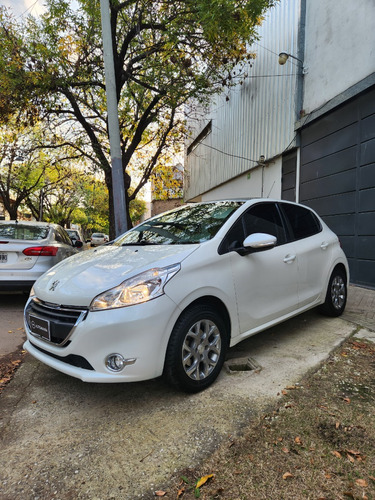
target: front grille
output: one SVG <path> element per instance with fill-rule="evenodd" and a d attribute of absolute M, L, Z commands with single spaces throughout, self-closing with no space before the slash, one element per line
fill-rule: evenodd
<path fill-rule="evenodd" d="M 51 343 L 57 344 L 66 347 L 69 343 L 69 337 L 73 329 L 80 321 L 84 320 L 88 312 L 88 309 L 77 308 L 57 305 L 43 302 L 38 299 L 34 298 L 28 304 L 25 311 L 25 318 L 30 330 L 30 314 L 49 322 L 50 326 Z"/>

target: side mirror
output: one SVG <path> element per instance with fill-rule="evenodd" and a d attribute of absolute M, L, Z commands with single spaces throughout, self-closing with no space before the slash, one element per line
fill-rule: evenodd
<path fill-rule="evenodd" d="M 243 246 L 237 250 L 236 250 L 241 256 L 246 255 L 252 253 L 263 251 L 273 248 L 277 242 L 277 238 L 269 234 L 261 233 L 254 233 L 245 238 Z"/>
<path fill-rule="evenodd" d="M 78 248 L 82 248 L 83 244 L 83 242 L 79 240 L 73 240 L 73 247 Z"/>

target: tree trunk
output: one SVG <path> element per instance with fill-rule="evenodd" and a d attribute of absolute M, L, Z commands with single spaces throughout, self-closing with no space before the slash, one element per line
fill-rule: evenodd
<path fill-rule="evenodd" d="M 105 182 L 108 190 L 109 198 L 109 233 L 110 241 L 116 237 L 115 231 L 114 204 L 113 194 L 112 173 L 112 169 L 108 170 L 105 170 Z M 132 222 L 130 217 L 129 206 L 129 201 L 128 190 L 130 187 L 131 182 L 131 178 L 124 168 L 124 184 L 125 194 L 126 208 L 125 206 L 127 221 L 127 226 L 129 230 L 132 226 Z"/>
<path fill-rule="evenodd" d="M 107 171 L 106 169 L 105 172 L 105 181 L 108 191 L 109 216 L 109 239 L 111 240 L 115 238 L 115 223 L 114 216 L 113 195 L 112 178 L 112 174 L 111 170 Z"/>

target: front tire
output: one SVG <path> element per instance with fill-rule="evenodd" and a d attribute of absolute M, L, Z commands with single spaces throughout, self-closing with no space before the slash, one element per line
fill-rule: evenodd
<path fill-rule="evenodd" d="M 337 317 L 341 315 L 344 311 L 346 305 L 347 297 L 347 292 L 346 277 L 344 272 L 339 269 L 335 269 L 331 276 L 328 287 L 324 304 L 321 305 L 319 309 L 322 314 L 333 317 Z"/>
<path fill-rule="evenodd" d="M 192 393 L 201 391 L 213 383 L 219 374 L 224 363 L 228 345 L 228 333 L 223 319 L 210 305 L 196 304 L 182 313 L 173 330 L 168 345 L 165 362 L 164 375 L 168 383 L 186 392 Z"/>

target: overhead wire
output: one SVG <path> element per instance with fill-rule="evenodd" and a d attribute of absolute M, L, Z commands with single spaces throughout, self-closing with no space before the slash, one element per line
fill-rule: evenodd
<path fill-rule="evenodd" d="M 26 15 L 29 11 L 30 14 L 35 7 L 40 1 L 41 0 L 35 0 L 35 2 L 23 12 L 17 16 L 16 15 L 16 19 L 18 19 Z"/>

